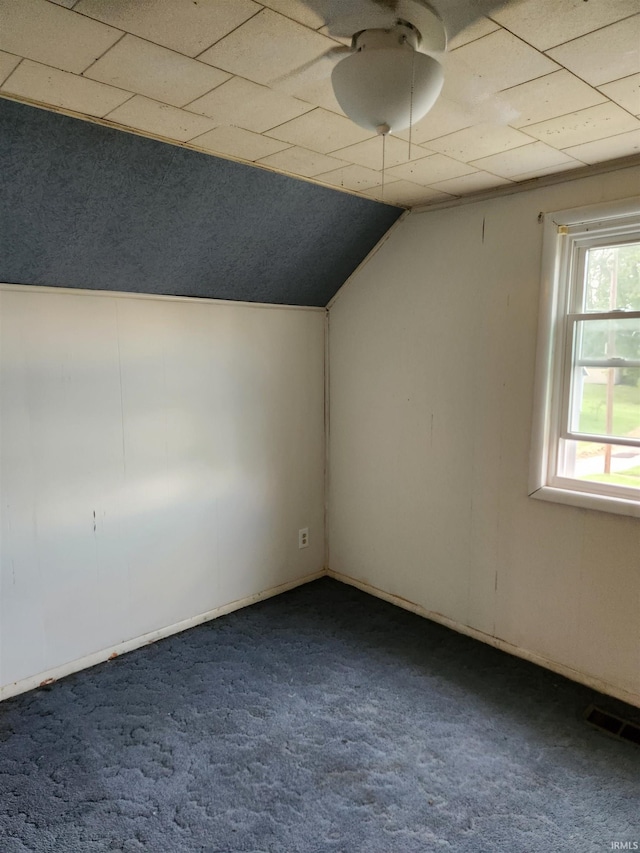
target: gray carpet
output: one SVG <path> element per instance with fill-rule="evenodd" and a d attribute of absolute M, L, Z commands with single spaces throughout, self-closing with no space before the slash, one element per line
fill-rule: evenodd
<path fill-rule="evenodd" d="M 580 716 L 593 700 L 614 712 L 638 713 L 589 690 L 328 579 L 323 579 L 12 700 L 0 705 L 0 853 L 31 851 L 122 851 L 242 853 L 486 853 L 550 853 L 612 850 L 614 842 L 640 843 L 640 749 L 590 728 Z"/>

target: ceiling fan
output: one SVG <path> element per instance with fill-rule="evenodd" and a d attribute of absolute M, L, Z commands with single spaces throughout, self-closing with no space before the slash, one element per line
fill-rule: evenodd
<path fill-rule="evenodd" d="M 358 125 L 383 135 L 409 129 L 429 112 L 440 94 L 444 80 L 443 58 L 449 39 L 479 18 L 506 4 L 508 0 L 408 0 L 304 0 L 305 4 L 324 20 L 330 36 L 350 43 L 331 48 L 323 55 L 273 83 L 285 82 L 290 91 L 295 88 L 296 81 L 318 79 L 330 75 L 336 99 L 346 115 Z"/>

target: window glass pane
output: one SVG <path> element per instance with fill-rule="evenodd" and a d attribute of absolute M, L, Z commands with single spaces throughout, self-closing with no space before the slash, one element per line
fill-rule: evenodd
<path fill-rule="evenodd" d="M 572 432 L 596 435 L 640 438 L 640 368 L 611 368 L 577 367 L 574 374 L 570 428 Z"/>
<path fill-rule="evenodd" d="M 614 358 L 620 358 L 631 361 L 640 361 L 640 318 L 620 318 L 601 320 L 594 319 L 576 322 L 575 335 L 576 339 L 575 356 L 576 363 L 585 362 L 583 366 L 588 367 L 592 366 L 588 362 L 592 360 L 604 360 Z"/>
<path fill-rule="evenodd" d="M 605 445 L 592 442 L 562 441 L 562 452 L 559 472 L 561 476 L 582 480 L 613 485 L 619 485 L 640 490 L 640 448 L 618 445 Z"/>
<path fill-rule="evenodd" d="M 640 242 L 623 245 L 592 248 L 587 251 L 585 274 L 585 287 L 583 308 L 585 312 L 593 311 L 602 312 L 618 309 L 631 310 L 640 310 Z"/>

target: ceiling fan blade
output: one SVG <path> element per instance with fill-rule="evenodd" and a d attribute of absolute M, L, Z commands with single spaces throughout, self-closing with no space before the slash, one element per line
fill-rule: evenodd
<path fill-rule="evenodd" d="M 345 55 L 351 53 L 351 49 L 342 45 L 337 45 L 320 56 L 277 78 L 270 82 L 270 86 L 293 95 L 299 90 L 310 84 L 329 77 L 337 62 Z"/>

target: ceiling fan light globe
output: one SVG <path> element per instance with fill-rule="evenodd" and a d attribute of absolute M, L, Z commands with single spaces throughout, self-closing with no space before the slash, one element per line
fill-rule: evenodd
<path fill-rule="evenodd" d="M 380 125 L 388 125 L 393 133 L 409 128 L 411 121 L 415 124 L 428 113 L 440 94 L 444 79 L 442 67 L 433 57 L 401 47 L 389 48 L 362 50 L 347 56 L 336 65 L 332 73 L 332 82 L 336 99 L 347 116 L 358 125 L 375 132 Z"/>

